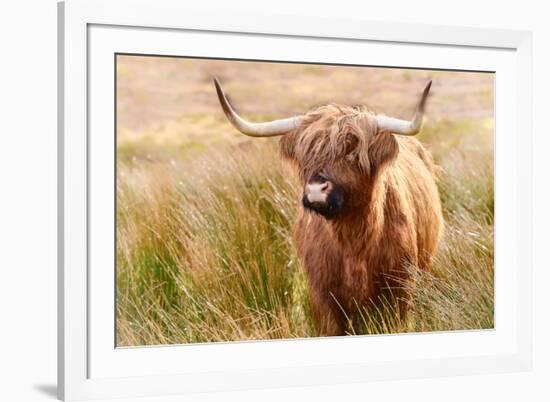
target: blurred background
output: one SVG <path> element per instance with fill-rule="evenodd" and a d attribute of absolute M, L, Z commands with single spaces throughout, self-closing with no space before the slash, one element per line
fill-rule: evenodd
<path fill-rule="evenodd" d="M 300 193 L 292 172 L 277 158 L 277 139 L 252 139 L 238 133 L 223 117 L 211 78 L 218 77 L 235 108 L 246 118 L 256 121 L 297 115 L 323 103 L 364 104 L 385 114 L 409 120 L 426 81 L 433 80 L 424 129 L 418 136 L 444 170 L 439 185 L 447 226 L 441 249 L 432 273 L 416 272 L 420 285 L 412 315 L 404 323 L 397 318 L 390 306 L 379 315 L 365 314 L 364 334 L 493 328 L 493 151 L 494 75 L 482 73 L 191 59 L 118 55 L 117 62 L 117 342 L 119 346 L 317 336 L 309 312 L 307 284 L 293 250 L 290 232 Z"/>
<path fill-rule="evenodd" d="M 171 147 L 188 144 L 200 148 L 219 142 L 242 142 L 251 141 L 230 128 L 219 106 L 212 80 L 217 76 L 236 109 L 246 116 L 262 119 L 286 117 L 302 113 L 315 106 L 328 103 L 364 104 L 387 115 L 403 118 L 411 118 L 419 95 L 429 79 L 433 79 L 427 119 L 431 121 L 451 121 L 489 124 L 493 117 L 493 74 L 361 67 L 352 67 L 192 59 L 163 57 L 123 56 L 117 57 L 117 131 L 119 151 L 129 150 L 127 156 L 143 156 L 138 143 L 146 141 L 150 156 L 168 153 Z M 131 151 L 133 144 L 137 149 Z"/>

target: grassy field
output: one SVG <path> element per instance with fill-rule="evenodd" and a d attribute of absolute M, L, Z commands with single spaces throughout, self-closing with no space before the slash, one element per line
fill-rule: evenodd
<path fill-rule="evenodd" d="M 223 117 L 214 94 L 211 75 L 219 76 L 237 108 L 252 120 L 299 114 L 314 105 L 332 101 L 347 104 L 364 103 L 396 117 L 410 117 L 417 96 L 428 78 L 435 80 L 425 128 L 419 136 L 443 170 L 439 186 L 446 222 L 446 232 L 432 272 L 414 272 L 418 280 L 413 309 L 406 321 L 399 320 L 391 307 L 363 317 L 367 334 L 493 328 L 493 76 L 484 74 L 288 65 L 119 56 L 117 67 L 117 344 L 121 346 L 303 337 L 316 336 L 308 303 L 307 283 L 293 249 L 290 232 L 301 191 L 291 171 L 279 160 L 276 139 L 253 140 L 236 133 Z"/>

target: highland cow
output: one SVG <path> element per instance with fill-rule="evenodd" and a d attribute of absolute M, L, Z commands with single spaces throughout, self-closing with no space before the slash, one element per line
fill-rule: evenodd
<path fill-rule="evenodd" d="M 256 137 L 282 136 L 280 143 L 280 154 L 295 167 L 303 186 L 303 193 L 294 227 L 294 242 L 307 275 L 311 304 L 319 333 L 325 335 L 344 335 L 348 330 L 360 331 L 362 310 L 367 311 L 389 295 L 397 302 L 400 314 L 405 315 L 411 303 L 414 281 L 410 273 L 410 266 L 428 269 L 436 252 L 443 228 L 440 200 L 436 184 L 436 168 L 429 153 L 413 136 L 420 131 L 426 101 L 432 82 L 427 85 L 418 104 L 413 120 L 407 121 L 378 114 L 365 107 L 354 107 L 331 104 L 315 108 L 303 115 L 264 123 L 254 123 L 244 120 L 233 110 L 219 84 L 215 78 L 217 94 L 226 117 L 241 133 Z"/>

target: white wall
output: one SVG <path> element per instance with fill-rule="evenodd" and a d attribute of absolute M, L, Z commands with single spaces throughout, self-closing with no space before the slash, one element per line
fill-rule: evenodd
<path fill-rule="evenodd" d="M 56 4 L 53 0 L 3 1 L 0 7 L 0 41 L 2 52 L 0 64 L 0 137 L 3 143 L 0 153 L 0 337 L 0 401 L 40 401 L 54 398 L 56 370 Z M 549 204 L 548 178 L 550 171 L 548 152 L 550 129 L 543 130 L 543 122 L 550 114 L 550 107 L 545 95 L 549 88 L 550 56 L 550 24 L 544 1 L 526 0 L 519 2 L 461 0 L 454 2 L 423 0 L 392 0 L 375 2 L 344 0 L 326 2 L 285 0 L 247 2 L 243 0 L 216 1 L 201 0 L 200 5 L 217 10 L 223 8 L 256 12 L 379 20 L 471 26 L 528 29 L 534 31 L 535 49 L 534 77 L 535 91 L 535 239 L 535 365 L 533 373 L 391 382 L 310 388 L 232 393 L 228 395 L 202 395 L 177 400 L 209 401 L 226 400 L 244 401 L 267 400 L 407 400 L 411 401 L 508 400 L 550 401 L 550 340 L 547 285 L 550 281 L 550 264 L 544 259 L 549 237 L 544 229 L 549 226 Z"/>

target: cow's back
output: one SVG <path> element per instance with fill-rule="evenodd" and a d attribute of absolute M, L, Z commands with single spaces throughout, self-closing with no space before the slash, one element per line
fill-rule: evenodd
<path fill-rule="evenodd" d="M 434 163 L 430 154 L 419 141 L 412 137 L 397 137 L 400 149 L 397 159 L 388 170 L 390 183 L 389 188 L 393 186 L 393 190 L 398 193 L 400 205 L 387 207 L 409 211 L 411 221 L 408 223 L 416 233 L 417 259 L 414 263 L 421 268 L 429 268 L 433 255 L 436 253 L 443 229 L 443 220 L 440 199 L 436 181 L 439 169 Z"/>

